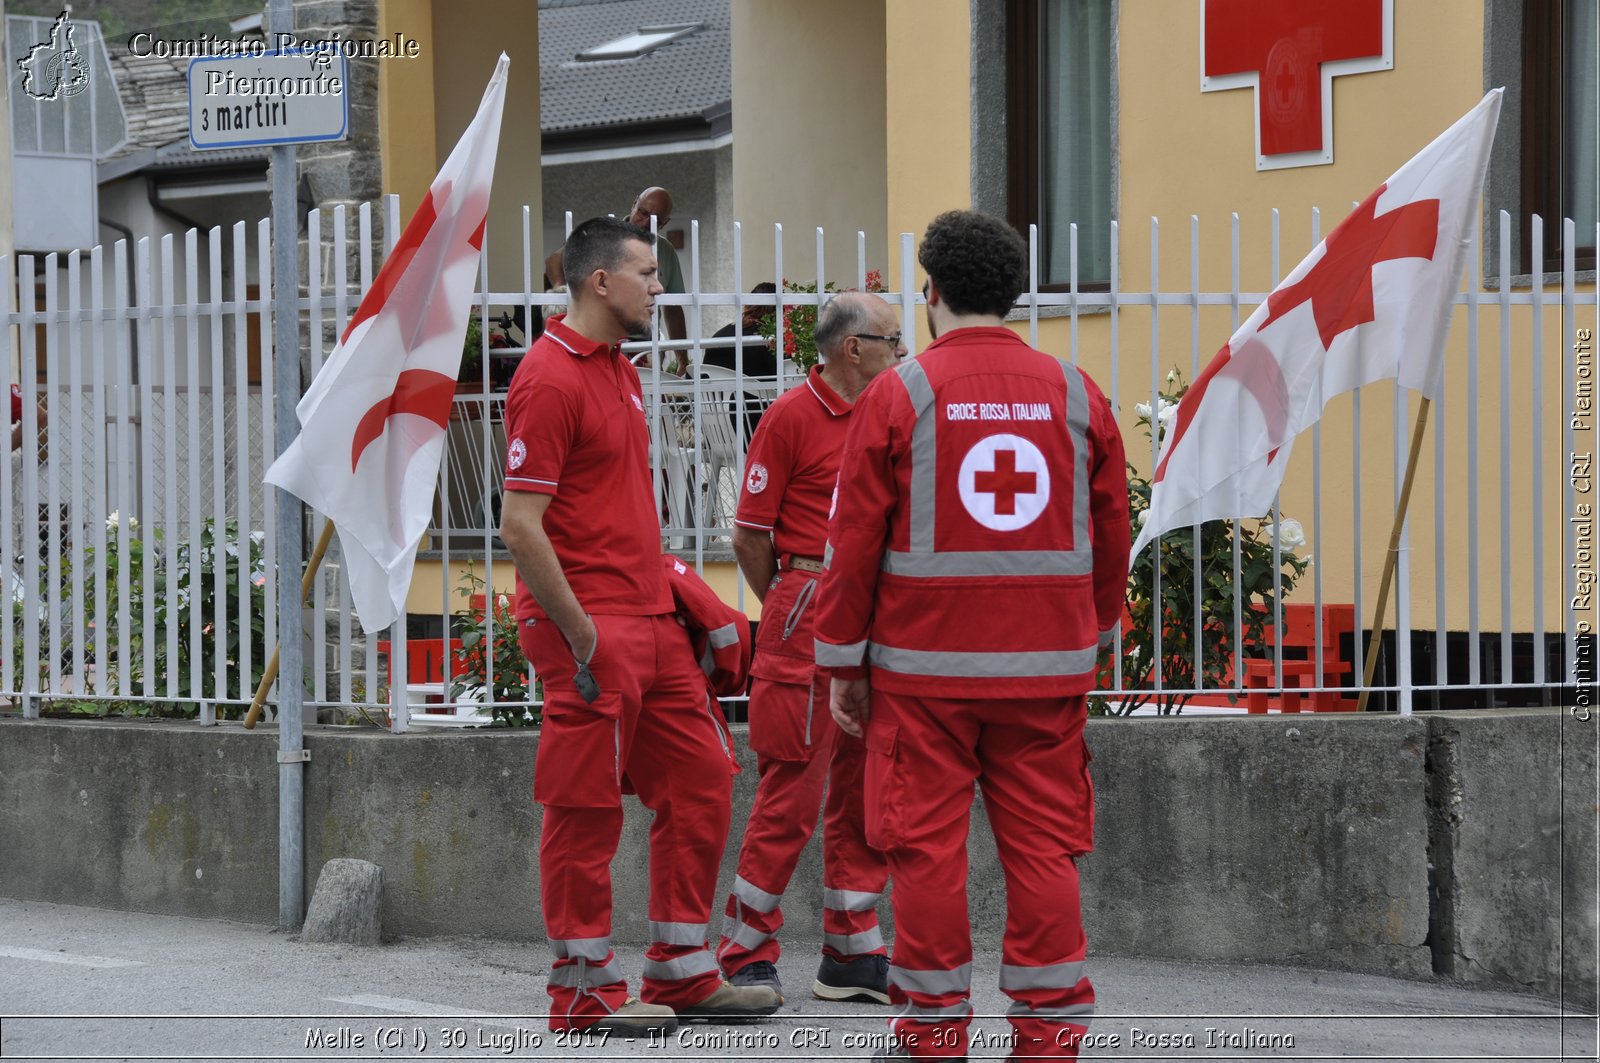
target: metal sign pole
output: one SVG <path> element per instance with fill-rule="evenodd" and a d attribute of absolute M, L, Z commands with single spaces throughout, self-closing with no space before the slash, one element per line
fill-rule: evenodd
<path fill-rule="evenodd" d="M 299 928 L 304 918 L 304 798 L 302 597 L 297 593 L 303 561 L 302 504 L 298 498 L 279 488 L 276 529 L 278 596 L 278 641 L 280 660 L 277 706 L 279 734 L 279 926 L 283 929 Z M 299 433 L 295 409 L 302 392 L 298 306 L 296 159 L 293 145 L 277 145 L 271 149 L 273 280 L 274 453 L 282 455 Z M 272 37 L 293 32 L 292 0 L 269 0 L 268 29 Z"/>

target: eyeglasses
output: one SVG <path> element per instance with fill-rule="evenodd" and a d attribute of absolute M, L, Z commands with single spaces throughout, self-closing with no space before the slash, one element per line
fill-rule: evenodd
<path fill-rule="evenodd" d="M 897 348 L 901 345 L 903 337 L 903 333 L 897 332 L 890 335 L 862 334 L 852 334 L 855 338 L 882 341 L 891 345 L 892 347 Z"/>

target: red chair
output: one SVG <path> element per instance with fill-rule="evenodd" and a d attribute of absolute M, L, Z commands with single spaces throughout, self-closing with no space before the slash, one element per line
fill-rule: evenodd
<path fill-rule="evenodd" d="M 435 685 L 440 687 L 440 693 L 429 692 L 424 695 L 425 712 L 450 711 L 444 705 L 443 683 L 445 670 L 443 653 L 454 653 L 462 647 L 460 639 L 450 639 L 446 649 L 438 638 L 407 639 L 406 644 L 407 686 Z M 388 662 L 388 680 L 392 688 L 394 680 L 393 662 L 390 654 L 391 644 L 388 640 L 378 640 L 377 647 Z"/>
<path fill-rule="evenodd" d="M 1346 604 L 1324 605 L 1321 638 L 1321 672 L 1317 668 L 1317 638 L 1314 606 L 1289 604 L 1283 607 L 1282 659 L 1282 688 L 1274 687 L 1275 662 L 1272 657 L 1244 659 L 1248 712 L 1254 714 L 1266 713 L 1272 701 L 1277 700 L 1283 713 L 1299 713 L 1301 689 L 1343 687 L 1343 677 L 1352 673 L 1352 664 L 1342 657 L 1342 637 L 1356 635 L 1353 605 Z M 1357 700 L 1331 688 L 1311 694 L 1313 712 L 1355 711 Z M 1267 630 L 1267 646 L 1278 644 L 1275 632 L 1270 624 Z M 1280 689 L 1280 698 L 1274 699 L 1267 692 Z"/>

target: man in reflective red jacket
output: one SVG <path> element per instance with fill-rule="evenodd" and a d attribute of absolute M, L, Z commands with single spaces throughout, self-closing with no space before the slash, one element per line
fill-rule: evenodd
<path fill-rule="evenodd" d="M 967 833 L 974 783 L 980 786 L 1006 877 L 1008 910 L 1000 976 L 1018 1057 L 1073 1058 L 1093 1012 L 1075 859 L 1092 847 L 1093 799 L 1083 732 L 1099 647 L 1108 642 L 1123 610 L 1129 530 L 1123 445 L 1107 401 L 1085 373 L 1031 348 L 1002 322 L 1026 283 L 1026 248 L 1007 223 L 976 212 L 949 212 L 930 223 L 918 257 L 925 270 L 930 347 L 874 383 L 860 398 L 847 435 L 817 626 L 816 663 L 831 670 L 831 711 L 844 732 L 866 736 L 867 841 L 887 851 L 897 932 L 888 985 L 899 1011 L 891 1021 L 892 1045 L 881 1057 L 966 1058 L 972 956 L 967 913 Z"/>

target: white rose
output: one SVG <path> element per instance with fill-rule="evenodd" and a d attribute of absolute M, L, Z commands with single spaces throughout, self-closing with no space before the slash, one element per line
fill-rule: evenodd
<path fill-rule="evenodd" d="M 1281 549 L 1288 552 L 1292 552 L 1305 545 L 1307 541 L 1301 523 L 1293 518 L 1284 518 L 1277 530 Z M 1262 524 L 1262 535 L 1270 542 L 1274 529 L 1270 521 Z"/>
<path fill-rule="evenodd" d="M 1178 409 L 1177 404 L 1166 403 L 1160 411 L 1158 415 L 1158 419 L 1162 426 L 1167 426 L 1175 417 Z"/>
<path fill-rule="evenodd" d="M 1178 371 L 1175 367 L 1169 371 L 1165 378 L 1168 386 L 1176 385 L 1178 378 Z"/>
<path fill-rule="evenodd" d="M 1149 509 L 1140 511 L 1138 515 L 1137 520 L 1137 525 L 1142 528 L 1146 523 L 1149 517 Z"/>
<path fill-rule="evenodd" d="M 1137 417 L 1149 419 L 1152 415 L 1152 408 L 1150 404 L 1146 403 L 1137 403 L 1134 408 Z"/>

